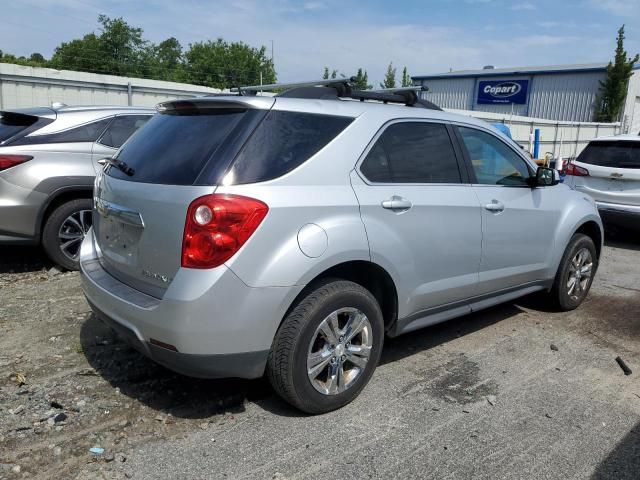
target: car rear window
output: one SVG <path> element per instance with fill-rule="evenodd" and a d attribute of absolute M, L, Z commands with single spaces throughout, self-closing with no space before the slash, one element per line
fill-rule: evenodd
<path fill-rule="evenodd" d="M 118 159 L 124 162 L 135 171 L 130 177 L 116 168 L 109 167 L 108 176 L 135 182 L 180 185 L 192 185 L 209 162 L 224 161 L 220 158 L 214 158 L 216 152 L 245 115 L 248 110 L 237 108 L 208 109 L 205 114 L 198 110 L 170 111 L 155 115 L 128 141 L 116 155 Z"/>
<path fill-rule="evenodd" d="M 0 143 L 1 143 L 13 137 L 19 133 L 25 130 L 37 122 L 38 118 L 39 117 L 6 112 L 4 113 L 0 113 Z"/>
<path fill-rule="evenodd" d="M 577 158 L 578 162 L 605 167 L 620 168 L 640 169 L 640 141 L 600 141 L 590 143 Z"/>
<path fill-rule="evenodd" d="M 337 116 L 272 110 L 267 114 L 238 155 L 231 169 L 231 177 L 234 184 L 242 184 L 266 181 L 279 177 L 291 171 L 309 159 L 329 143 L 352 122 L 354 118 Z"/>

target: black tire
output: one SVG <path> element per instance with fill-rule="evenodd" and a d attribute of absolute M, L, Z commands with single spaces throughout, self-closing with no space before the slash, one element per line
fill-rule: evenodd
<path fill-rule="evenodd" d="M 384 326 L 382 313 L 379 304 L 370 292 L 358 284 L 348 281 L 336 279 L 328 279 L 317 284 L 290 312 L 283 321 L 275 337 L 267 362 L 267 376 L 276 393 L 286 401 L 306 413 L 317 414 L 328 412 L 344 406 L 356 398 L 371 378 L 380 358 L 384 340 Z M 312 340 L 317 334 L 316 330 L 329 314 L 343 308 L 354 308 L 364 313 L 370 323 L 372 334 L 372 343 L 369 359 L 365 366 L 354 379 L 351 385 L 342 392 L 334 394 L 323 394 L 314 387 L 307 373 L 307 358 Z"/>
<path fill-rule="evenodd" d="M 574 234 L 566 248 L 559 266 L 550 295 L 550 300 L 555 307 L 562 311 L 569 311 L 578 307 L 586 297 L 593 281 L 598 265 L 598 260 L 595 245 L 591 238 L 583 234 Z M 585 248 L 589 252 L 591 259 L 591 273 L 583 288 L 580 288 L 579 294 L 570 295 L 568 285 L 573 268 L 572 263 L 578 253 Z"/>
<path fill-rule="evenodd" d="M 71 258 L 63 252 L 59 237 L 60 230 L 64 222 L 71 216 L 79 212 L 92 210 L 92 199 L 74 199 L 60 205 L 53 210 L 47 218 L 44 225 L 42 236 L 42 245 L 49 258 L 57 265 L 67 270 L 78 270 L 79 266 L 78 259 Z M 71 253 L 75 251 L 75 244 L 72 244 L 73 249 L 67 251 Z M 90 221 L 84 232 L 84 234 L 90 225 Z M 77 246 L 79 251 L 79 243 Z"/>

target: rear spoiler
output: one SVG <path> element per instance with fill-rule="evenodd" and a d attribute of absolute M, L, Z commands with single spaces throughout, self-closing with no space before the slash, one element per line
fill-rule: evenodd
<path fill-rule="evenodd" d="M 207 110 L 236 108 L 237 109 L 262 109 L 267 110 L 271 108 L 275 101 L 273 97 L 243 97 L 231 95 L 222 96 L 218 95 L 198 97 L 188 99 L 174 100 L 156 104 L 156 110 L 160 113 L 165 113 L 195 111 L 205 113 Z"/>

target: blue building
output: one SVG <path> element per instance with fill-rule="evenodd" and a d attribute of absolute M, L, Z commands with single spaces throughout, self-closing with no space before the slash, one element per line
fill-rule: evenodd
<path fill-rule="evenodd" d="M 593 121 L 600 82 L 605 79 L 607 63 L 509 68 L 496 68 L 488 66 L 478 70 L 466 70 L 426 75 L 413 76 L 414 83 L 429 87 L 429 91 L 422 94 L 427 99 L 446 109 L 471 110 L 515 115 L 561 121 L 589 122 Z M 624 109 L 620 119 L 623 133 L 640 131 L 640 65 L 637 65 L 628 87 L 628 91 Z"/>

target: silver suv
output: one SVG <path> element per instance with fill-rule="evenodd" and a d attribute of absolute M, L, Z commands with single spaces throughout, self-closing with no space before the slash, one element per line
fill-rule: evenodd
<path fill-rule="evenodd" d="M 96 315 L 147 356 L 173 370 L 195 377 L 260 377 L 266 372 L 277 394 L 304 412 L 319 413 L 338 408 L 354 399 L 370 379 L 380 357 L 385 335 L 392 337 L 539 291 L 546 291 L 561 310 L 575 309 L 585 298 L 595 274 L 602 245 L 602 225 L 592 199 L 559 184 L 556 171 L 536 167 L 514 143 L 484 122 L 440 111 L 406 93 L 356 92 L 347 87 L 302 87 L 273 97 L 229 96 L 163 103 L 157 114 L 123 148 L 96 179 L 94 225 L 82 245 L 80 262 L 84 293 Z"/>
<path fill-rule="evenodd" d="M 41 244 L 52 261 L 67 269 L 77 269 L 80 244 L 91 224 L 92 192 L 95 174 L 100 168 L 98 159 L 113 155 L 126 140 L 155 113 L 154 109 L 125 107 L 76 107 L 59 106 L 50 108 L 23 109 L 0 112 L 0 244 Z"/>

